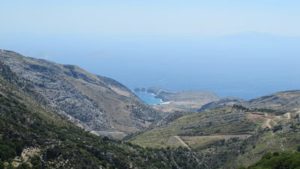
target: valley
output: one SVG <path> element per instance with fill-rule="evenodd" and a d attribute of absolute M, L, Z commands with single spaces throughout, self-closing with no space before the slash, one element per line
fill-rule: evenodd
<path fill-rule="evenodd" d="M 300 1 L 292 0 L 283 1 L 265 0 L 261 1 L 217 0 L 210 1 L 198 0 L 181 1 L 181 0 L 154 1 L 132 0 L 127 1 L 117 0 L 110 1 L 98 0 L 83 1 L 35 0 L 10 0 L 0 2 L 0 169 L 300 169 Z"/>
<path fill-rule="evenodd" d="M 250 100 L 244 100 L 236 98 L 221 98 L 210 92 L 192 91 L 183 91 L 175 92 L 154 88 L 144 89 L 148 92 L 163 100 L 164 104 L 147 105 L 133 92 L 120 83 L 110 78 L 90 73 L 79 67 L 71 65 L 64 65 L 44 60 L 27 57 L 12 51 L 1 50 L 0 57 L 0 168 L 6 169 L 11 168 L 92 168 L 117 168 L 133 169 L 138 168 L 163 169 L 225 169 L 229 168 L 238 169 L 244 167 L 252 168 L 276 157 L 298 156 L 300 137 L 300 90 L 280 92 Z"/>
<path fill-rule="evenodd" d="M 294 151 L 299 145 L 300 138 L 299 127 L 300 122 L 298 108 L 300 105 L 293 104 L 289 106 L 280 103 L 287 103 L 298 102 L 300 97 L 299 91 L 289 91 L 277 93 L 265 97 L 237 103 L 232 105 L 221 102 L 223 106 L 215 105 L 215 108 L 202 109 L 201 112 L 188 114 L 184 114 L 177 118 L 156 128 L 150 130 L 131 138 L 130 142 L 137 144 L 143 147 L 162 148 L 172 147 L 173 148 L 184 147 L 193 151 L 206 155 L 212 159 L 208 159 L 214 161 L 216 156 L 223 154 L 222 158 L 229 159 L 233 158 L 238 160 L 229 160 L 221 165 L 229 167 L 247 166 L 252 165 L 261 158 L 266 152 L 277 152 Z M 276 98 L 276 101 L 270 101 L 270 98 Z M 215 163 L 218 163 L 219 158 Z M 282 104 L 279 106 L 276 104 Z"/>

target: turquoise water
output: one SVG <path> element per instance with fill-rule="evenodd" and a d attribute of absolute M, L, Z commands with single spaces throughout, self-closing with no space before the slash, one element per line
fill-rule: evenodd
<path fill-rule="evenodd" d="M 161 104 L 162 102 L 162 100 L 158 98 L 155 98 L 155 95 L 145 92 L 139 92 L 135 93 L 143 102 L 149 105 L 154 105 Z"/>

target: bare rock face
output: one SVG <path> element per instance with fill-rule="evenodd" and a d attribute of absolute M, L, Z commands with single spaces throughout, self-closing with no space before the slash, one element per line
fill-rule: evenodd
<path fill-rule="evenodd" d="M 58 113 L 65 116 L 78 125 L 97 134 L 105 133 L 110 136 L 121 137 L 133 132 L 146 128 L 155 121 L 160 120 L 160 115 L 156 111 L 145 105 L 127 88 L 115 80 L 105 77 L 92 74 L 76 66 L 70 65 L 64 65 L 58 64 L 44 60 L 25 57 L 12 51 L 0 50 L 0 62 L 10 68 L 12 72 L 16 74 L 20 81 L 25 81 L 27 85 L 22 87 L 27 89 L 35 100 Z"/>

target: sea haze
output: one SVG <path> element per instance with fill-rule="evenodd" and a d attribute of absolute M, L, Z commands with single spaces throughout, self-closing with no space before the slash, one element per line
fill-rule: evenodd
<path fill-rule="evenodd" d="M 199 90 L 212 91 L 221 96 L 233 96 L 248 99 L 264 95 L 283 90 L 300 89 L 300 38 L 295 38 L 281 37 L 255 33 L 244 33 L 231 36 L 221 37 L 178 37 L 134 36 L 121 36 L 116 38 L 100 37 L 50 37 L 28 36 L 2 37 L 0 44 L 1 48 L 17 51 L 26 55 L 50 60 L 62 63 L 78 65 L 94 73 L 107 76 L 116 79 L 131 88 L 157 86 L 171 90 Z"/>

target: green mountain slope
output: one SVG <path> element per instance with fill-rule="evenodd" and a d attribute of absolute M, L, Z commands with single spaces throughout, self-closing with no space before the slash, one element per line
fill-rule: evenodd
<path fill-rule="evenodd" d="M 300 95 L 298 91 L 293 92 L 292 91 L 279 93 L 284 95 L 282 106 L 272 106 L 276 103 L 269 102 L 257 108 L 253 106 L 247 108 L 240 105 L 228 106 L 230 105 L 219 106 L 202 112 L 185 115 L 165 125 L 147 131 L 139 134 L 129 139 L 133 143 L 145 147 L 161 148 L 168 147 L 185 147 L 196 152 L 197 156 L 205 163 L 214 168 L 236 168 L 239 166 L 248 166 L 253 164 L 261 158 L 265 154 L 269 152 L 282 152 L 295 150 L 300 143 L 300 114 L 299 109 L 300 105 L 295 103 L 297 99 Z M 254 102 L 248 103 L 245 105 L 250 105 Z M 291 99 L 290 102 L 287 98 Z"/>
<path fill-rule="evenodd" d="M 227 108 L 218 109 L 211 111 L 203 113 L 198 113 L 184 116 L 168 124 L 168 125 L 145 132 L 139 135 L 132 140 L 133 143 L 138 144 L 142 146 L 159 147 L 174 146 L 179 147 L 168 140 L 175 136 L 181 136 L 186 138 L 190 137 L 201 136 L 205 137 L 213 135 L 215 136 L 220 135 L 245 135 L 250 134 L 256 129 L 256 124 L 247 119 L 247 118 L 243 111 L 236 108 L 225 107 Z M 216 136 L 211 139 L 215 140 Z"/>
<path fill-rule="evenodd" d="M 276 152 L 272 153 L 269 153 L 265 155 L 264 156 L 261 160 L 252 166 L 248 167 L 248 169 L 299 169 L 300 167 L 300 153 L 298 152 L 289 152 L 281 153 Z"/>

